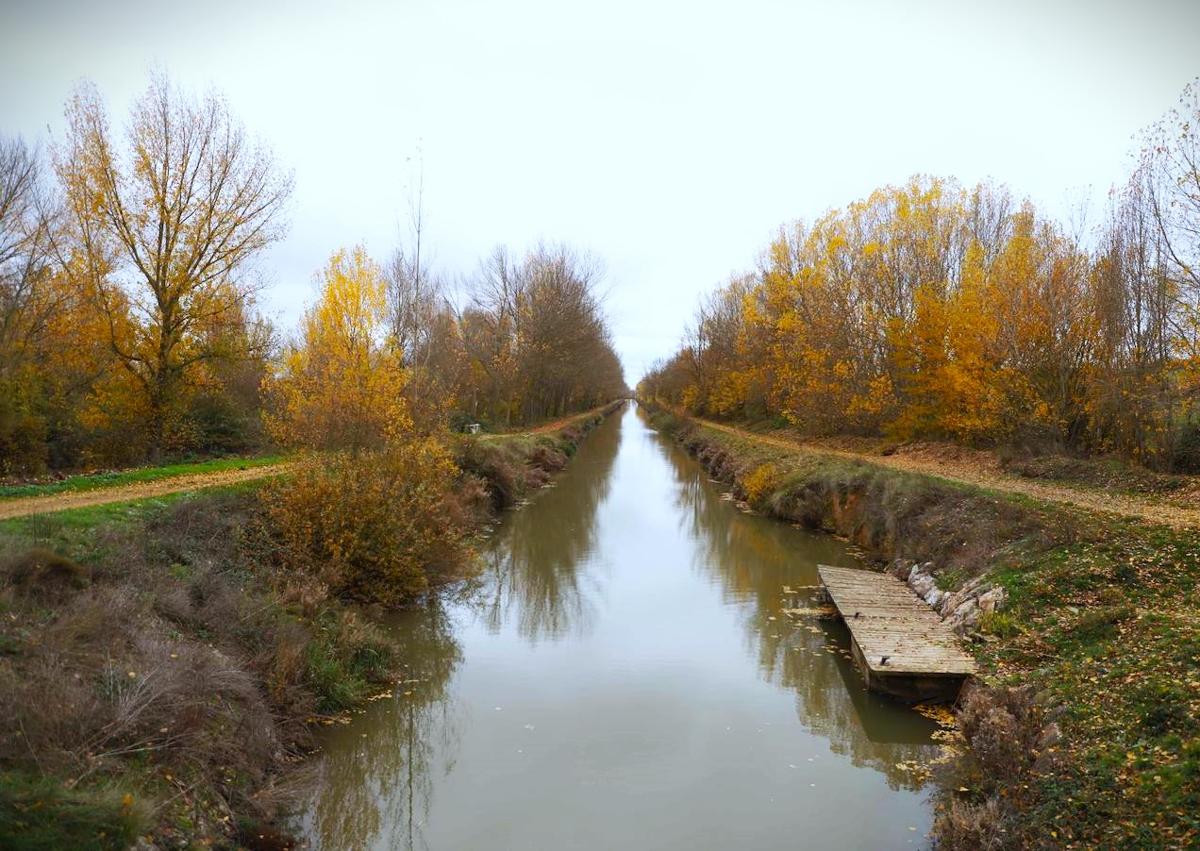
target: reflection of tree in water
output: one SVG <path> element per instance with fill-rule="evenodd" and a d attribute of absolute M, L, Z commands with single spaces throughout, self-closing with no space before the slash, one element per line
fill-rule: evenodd
<path fill-rule="evenodd" d="M 830 536 L 809 535 L 772 519 L 743 514 L 721 498 L 698 465 L 674 445 L 663 442 L 678 484 L 677 501 L 699 546 L 696 568 L 716 579 L 727 600 L 745 602 L 747 637 L 757 655 L 762 675 L 769 681 L 796 691 L 798 718 L 807 729 L 828 739 L 834 752 L 848 754 L 856 765 L 868 765 L 883 773 L 892 787 L 919 788 L 911 774 L 897 767 L 899 762 L 928 759 L 937 749 L 928 738 L 934 727 L 926 718 L 866 691 L 851 660 L 826 648 L 848 649 L 848 635 L 844 625 L 810 618 L 795 623 L 784 613 L 783 586 L 816 585 L 816 563 L 847 563 L 844 547 Z M 789 606 L 812 606 L 815 593 L 800 589 Z"/>
<path fill-rule="evenodd" d="M 622 438 L 616 414 L 589 435 L 566 471 L 556 481 L 554 492 L 507 516 L 484 558 L 488 566 L 479 595 L 490 628 L 498 631 L 515 606 L 519 633 L 531 641 L 587 630 L 594 613 L 581 586 L 580 562 L 595 549 L 597 508 L 609 493 L 611 472 Z"/>
<path fill-rule="evenodd" d="M 392 628 L 407 666 L 405 680 L 385 707 L 377 704 L 351 727 L 332 730 L 326 741 L 306 831 L 321 848 L 426 848 L 421 830 L 430 808 L 435 773 L 449 774 L 460 735 L 458 715 L 447 685 L 462 656 L 443 604 L 437 602 L 397 615 Z M 608 493 L 611 471 L 620 443 L 620 428 L 610 421 L 597 429 L 586 439 L 571 466 L 559 479 L 553 498 L 539 500 L 508 516 L 484 556 L 489 565 L 477 587 L 463 590 L 463 601 L 483 606 L 494 629 L 516 606 L 520 633 L 532 640 L 584 627 L 590 614 L 579 581 L 578 563 L 595 547 L 596 508 Z"/>
<path fill-rule="evenodd" d="M 430 807 L 433 772 L 450 772 L 460 733 L 453 700 L 446 689 L 452 674 L 461 660 L 461 651 L 452 634 L 452 624 L 437 601 L 397 616 L 393 631 L 406 665 L 404 680 L 384 706 L 377 704 L 353 725 L 330 733 L 318 769 L 317 786 L 307 832 L 324 848 L 425 848 L 420 830 Z M 433 764 L 438 754 L 446 761 L 441 765 Z"/>

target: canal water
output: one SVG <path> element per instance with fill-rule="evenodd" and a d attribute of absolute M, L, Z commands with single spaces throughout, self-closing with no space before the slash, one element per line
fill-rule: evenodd
<path fill-rule="evenodd" d="M 408 681 L 361 716 L 323 737 L 314 788 L 295 824 L 313 849 L 879 849 L 928 847 L 929 795 L 908 769 L 933 757 L 932 724 L 913 711 L 866 693 L 845 651 L 844 626 L 810 617 L 788 617 L 781 609 L 806 605 L 819 563 L 854 566 L 857 557 L 840 541 L 739 511 L 698 464 L 648 425 L 633 405 L 595 429 L 556 483 L 504 519 L 484 548 L 485 572 L 459 598 L 403 613 L 391 622 L 409 665 Z"/>

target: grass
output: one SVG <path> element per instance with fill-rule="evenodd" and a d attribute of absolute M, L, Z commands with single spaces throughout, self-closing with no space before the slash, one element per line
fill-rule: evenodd
<path fill-rule="evenodd" d="M 112 789 L 99 788 L 86 791 L 68 790 L 55 780 L 18 772 L 0 772 L 0 828 L 3 847 L 12 851 L 56 851 L 67 848 L 82 851 L 121 851 L 131 846 L 146 823 L 145 814 L 135 801 Z"/>
<path fill-rule="evenodd" d="M 579 443 L 588 433 L 619 407 L 620 403 L 606 407 L 602 412 L 581 415 L 572 419 L 557 431 L 537 434 L 521 433 L 472 436 L 461 436 L 454 447 L 455 460 L 461 469 L 483 482 L 495 510 L 512 506 L 549 480 L 553 473 L 563 468 L 574 454 Z"/>
<path fill-rule="evenodd" d="M 1196 565 L 1200 564 L 1200 535 L 1131 523 L 1109 523 L 1088 527 L 1079 540 L 1043 552 L 1027 551 L 1023 563 L 1009 569 L 1001 578 L 1013 594 L 1007 616 L 1028 627 L 980 650 L 999 683 L 1029 682 L 1047 694 L 1047 703 L 1062 708 L 1063 758 L 1053 771 L 1031 778 L 1038 793 L 1028 815 L 1028 830 L 1055 830 L 1066 847 L 1186 847 L 1200 840 L 1200 623 L 1194 614 L 1200 607 Z"/>
<path fill-rule="evenodd" d="M 810 452 L 795 452 L 699 427 L 660 413 L 656 424 L 672 431 L 713 471 L 739 489 L 747 474 L 770 462 L 779 472 L 772 492 L 760 495 L 757 507 L 778 517 L 843 533 L 877 556 L 933 560 L 942 586 L 951 588 L 982 572 L 1009 592 L 1007 606 L 980 621 L 981 640 L 972 645 L 984 672 L 985 692 L 974 704 L 972 752 L 940 797 L 940 838 L 945 848 L 980 847 L 980 836 L 999 837 L 997 847 L 1135 848 L 1196 847 L 1200 842 L 1200 549 L 1200 533 L 1091 514 L 1075 509 Z M 1060 741 L 1040 744 L 1053 726 Z M 1014 740 L 1026 742 L 1022 753 L 1013 753 Z"/>
<path fill-rule="evenodd" d="M 0 525 L 0 823 L 0 848 L 127 848 L 133 825 L 173 848 L 181 836 L 203 843 L 227 842 L 228 813 L 258 823 L 272 818 L 272 799 L 258 797 L 310 743 L 306 720 L 357 705 L 396 673 L 396 647 L 374 627 L 282 562 L 258 516 L 251 488 L 240 487 L 13 520 Z M 49 559 L 56 553 L 55 572 L 31 569 L 31 559 Z M 148 817 L 128 802 L 147 802 Z M 66 791 L 65 780 L 87 779 Z"/>
<path fill-rule="evenodd" d="M 143 483 L 180 476 L 239 470 L 275 464 L 284 460 L 285 456 L 278 454 L 250 457 L 230 457 L 125 470 L 74 476 L 59 481 L 5 485 L 0 487 L 0 499 L 46 496 L 60 493 L 81 492 L 124 485 Z"/>
<path fill-rule="evenodd" d="M 247 494 L 255 492 L 265 484 L 262 480 L 252 480 L 199 491 L 185 491 L 138 499 L 115 502 L 0 520 L 0 537 L 20 537 L 45 541 L 50 545 L 69 545 L 79 539 L 79 533 L 100 528 L 114 528 L 138 524 L 153 517 L 168 507 L 185 501 L 232 494 Z"/>

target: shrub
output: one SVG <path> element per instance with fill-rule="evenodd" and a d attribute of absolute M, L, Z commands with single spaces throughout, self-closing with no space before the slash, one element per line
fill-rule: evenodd
<path fill-rule="evenodd" d="M 45 420 L 35 412 L 29 388 L 18 382 L 6 381 L 0 383 L 0 475 L 38 473 L 45 469 L 47 458 L 46 445 L 47 429 Z"/>
<path fill-rule="evenodd" d="M 21 595 L 32 598 L 46 600 L 58 600 L 73 591 L 86 586 L 90 580 L 90 571 L 71 560 L 44 548 L 33 548 L 21 555 L 7 560 L 0 566 L 0 577 L 5 577 Z"/>
<path fill-rule="evenodd" d="M 1179 427 L 1169 453 L 1168 466 L 1174 472 L 1193 474 L 1200 473 L 1200 421 L 1191 420 Z"/>
<path fill-rule="evenodd" d="M 1005 638 L 1017 635 L 1021 631 L 1018 619 L 1010 612 L 991 611 L 982 614 L 979 623 L 979 631 L 984 634 Z"/>
<path fill-rule="evenodd" d="M 535 467 L 549 473 L 560 471 L 565 467 L 568 461 L 566 453 L 549 444 L 539 444 L 530 452 L 529 463 Z"/>
<path fill-rule="evenodd" d="M 765 463 L 756 467 L 744 477 L 742 484 L 748 502 L 756 506 L 760 504 L 762 500 L 778 487 L 779 479 L 779 474 L 775 465 L 771 463 Z"/>
<path fill-rule="evenodd" d="M 964 736 L 971 746 L 972 752 L 981 764 L 987 776 L 1011 778 L 1022 776 L 1032 765 L 1037 755 L 1037 743 L 1042 731 L 1041 714 L 1028 689 L 1014 688 L 989 688 L 977 687 L 969 690 L 962 702 L 959 718 Z"/>
<path fill-rule="evenodd" d="M 379 451 L 312 455 L 300 462 L 291 479 L 278 481 L 264 489 L 267 515 L 291 562 L 319 579 L 340 596 L 387 605 L 399 605 L 426 592 L 433 584 L 454 576 L 465 557 L 463 533 L 447 508 L 458 471 L 440 442 L 424 438 Z"/>
<path fill-rule="evenodd" d="M 126 848 L 130 839 L 121 826 L 132 817 L 164 847 L 175 845 L 182 822 L 197 847 L 226 838 L 234 824 L 225 815 L 254 824 L 253 835 L 265 834 L 280 805 L 299 790 L 283 771 L 292 758 L 312 745 L 308 723 L 316 712 L 347 709 L 395 676 L 396 647 L 381 630 L 333 600 L 315 576 L 285 568 L 253 494 L 210 492 L 151 510 L 150 515 L 85 529 L 48 517 L 31 533 L 0 542 L 12 555 L 0 563 L 0 764 L 11 776 L 0 773 L 0 848 Z M 50 542 L 86 565 L 46 550 L 28 549 L 33 542 Z M 164 770 L 189 783 L 185 793 L 163 780 Z M 87 778 L 67 791 L 54 781 Z M 123 803 L 126 790 L 136 795 L 133 805 Z"/>
<path fill-rule="evenodd" d="M 963 735 L 970 747 L 973 769 L 978 772 L 977 790 L 986 793 L 982 799 L 967 800 L 948 790 L 941 793 L 942 798 L 933 827 L 933 835 L 937 847 L 958 850 L 992 849 L 998 851 L 1025 847 L 1020 832 L 1020 808 L 1027 806 L 1028 782 L 1039 754 L 1039 744 L 1042 738 L 1044 717 L 1029 688 L 993 688 L 974 685 L 964 693 L 958 714 Z M 1002 784 L 1007 788 L 996 794 L 996 784 Z M 1025 790 L 1016 795 L 1007 790 Z"/>
<path fill-rule="evenodd" d="M 1007 834 L 1007 827 L 1012 815 L 994 798 L 980 803 L 974 803 L 953 797 L 940 812 L 934 824 L 933 835 L 937 848 L 947 851 L 997 851 L 1016 846 Z"/>
<path fill-rule="evenodd" d="M 525 492 L 526 480 L 523 462 L 506 442 L 495 441 L 465 440 L 459 443 L 458 463 L 461 468 L 485 482 L 494 509 L 499 510 L 515 504 Z"/>
<path fill-rule="evenodd" d="M 1129 604 L 1119 604 L 1117 605 L 1103 605 L 1091 608 L 1084 612 L 1073 627 L 1073 632 L 1079 637 L 1085 639 L 1098 639 L 1110 636 L 1114 631 L 1116 624 L 1136 616 L 1136 610 Z"/>

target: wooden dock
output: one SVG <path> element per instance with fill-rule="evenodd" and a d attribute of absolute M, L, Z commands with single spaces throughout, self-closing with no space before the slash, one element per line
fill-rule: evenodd
<path fill-rule="evenodd" d="M 870 689 L 913 702 L 932 699 L 953 700 L 966 679 L 977 672 L 974 660 L 964 650 L 956 633 L 902 581 L 892 576 L 867 570 L 819 565 L 818 572 L 825 589 L 850 631 L 853 656 Z"/>

